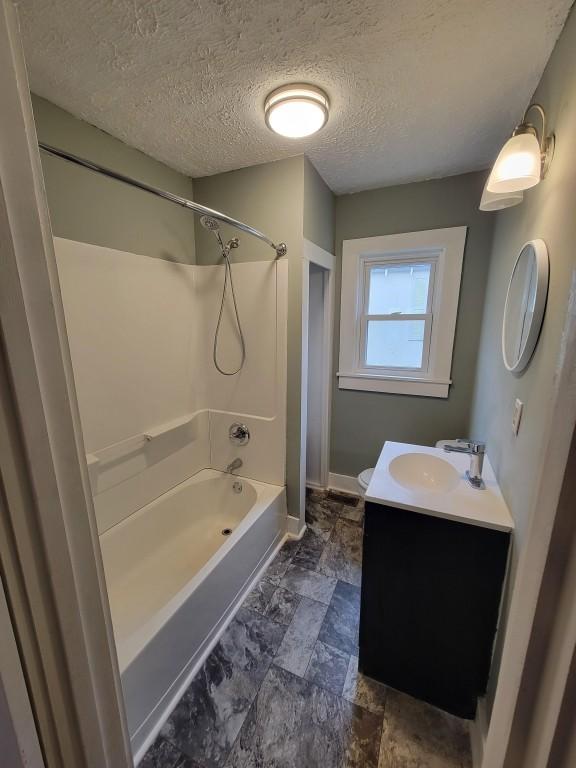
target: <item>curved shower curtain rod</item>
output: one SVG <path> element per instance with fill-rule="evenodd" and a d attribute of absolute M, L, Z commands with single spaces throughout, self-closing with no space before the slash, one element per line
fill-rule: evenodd
<path fill-rule="evenodd" d="M 105 167 L 39 141 L 39 148 L 51 155 L 65 160 L 150 193 L 186 208 L 199 215 L 211 217 L 253 236 L 264 242 L 275 250 L 278 258 L 287 254 L 287 247 L 285 243 L 276 244 L 262 232 L 242 222 L 227 215 L 175 194 L 144 183 Z"/>

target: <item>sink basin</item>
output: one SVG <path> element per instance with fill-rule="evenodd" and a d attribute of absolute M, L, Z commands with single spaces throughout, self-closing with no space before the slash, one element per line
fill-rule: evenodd
<path fill-rule="evenodd" d="M 486 489 L 480 492 L 466 482 L 465 475 L 470 463 L 470 456 L 459 453 L 447 453 L 436 447 L 386 441 L 381 452 L 365 496 L 367 503 L 490 528 L 503 531 L 513 531 L 514 523 L 498 486 L 489 458 L 485 456 L 483 472 Z"/>
<path fill-rule="evenodd" d="M 389 465 L 389 471 L 394 480 L 408 490 L 432 492 L 448 492 L 456 488 L 461 479 L 459 474 L 452 464 L 445 460 L 433 455 L 422 453 L 405 453 L 394 458 Z"/>

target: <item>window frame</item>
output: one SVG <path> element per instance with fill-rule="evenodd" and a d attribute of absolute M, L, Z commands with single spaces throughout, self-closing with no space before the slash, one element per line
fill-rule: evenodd
<path fill-rule="evenodd" d="M 343 241 L 340 333 L 339 388 L 428 396 L 446 398 L 449 393 L 452 357 L 458 306 L 463 258 L 467 227 L 463 226 Z M 369 270 L 378 264 L 386 265 L 407 261 L 412 264 L 433 263 L 433 268 L 430 277 L 427 310 L 426 314 L 377 316 L 368 314 Z M 419 369 L 410 368 L 370 366 L 366 364 L 366 338 L 369 319 L 425 320 L 425 337 L 422 365 Z"/>
<path fill-rule="evenodd" d="M 373 373 L 379 375 L 412 376 L 419 374 L 424 374 L 428 371 L 433 319 L 433 305 L 438 254 L 426 252 L 423 256 L 417 253 L 405 253 L 391 254 L 385 257 L 381 256 L 361 256 L 361 270 L 362 284 L 358 287 L 359 295 L 359 314 L 357 370 L 368 374 Z M 408 315 L 400 313 L 384 314 L 369 314 L 370 271 L 377 266 L 393 266 L 404 263 L 412 265 L 431 264 L 431 269 L 428 290 L 426 312 Z M 370 321 L 395 321 L 408 322 L 412 320 L 420 321 L 424 319 L 425 325 L 422 364 L 419 368 L 396 366 L 385 366 L 369 365 L 366 360 L 367 352 L 367 337 L 368 325 Z"/>

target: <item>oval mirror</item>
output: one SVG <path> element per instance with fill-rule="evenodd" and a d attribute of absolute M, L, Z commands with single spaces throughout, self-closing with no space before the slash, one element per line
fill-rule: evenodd
<path fill-rule="evenodd" d="M 509 371 L 519 373 L 525 369 L 531 358 L 537 343 L 544 316 L 548 290 L 549 270 L 549 261 L 547 247 L 543 240 L 538 239 L 527 242 L 522 248 L 517 258 L 509 283 L 505 306 L 502 333 L 502 348 L 504 363 Z"/>

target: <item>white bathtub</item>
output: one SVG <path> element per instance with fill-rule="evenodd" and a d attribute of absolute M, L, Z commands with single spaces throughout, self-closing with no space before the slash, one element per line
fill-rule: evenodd
<path fill-rule="evenodd" d="M 223 474 L 213 470 L 203 470 L 104 533 L 100 538 L 133 752 L 137 758 L 161 724 L 223 626 L 241 600 L 254 578 L 266 563 L 283 538 L 286 524 L 286 506 L 284 488 Z M 241 492 L 234 491 L 233 484 L 240 482 Z M 227 537 L 221 533 L 227 527 L 233 530 Z"/>

